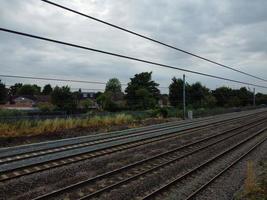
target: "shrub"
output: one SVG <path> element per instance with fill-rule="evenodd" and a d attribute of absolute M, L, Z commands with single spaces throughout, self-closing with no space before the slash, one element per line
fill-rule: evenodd
<path fill-rule="evenodd" d="M 44 113 L 51 112 L 54 110 L 55 110 L 55 106 L 54 105 L 50 103 L 45 102 L 43 103 L 38 103 L 37 106 L 40 110 L 42 112 L 46 112 Z"/>

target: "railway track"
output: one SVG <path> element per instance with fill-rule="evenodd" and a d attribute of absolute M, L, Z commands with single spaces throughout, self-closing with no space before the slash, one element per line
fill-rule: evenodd
<path fill-rule="evenodd" d="M 208 122 L 214 120 L 210 117 L 206 117 L 208 118 L 199 119 L 192 121 L 185 121 L 171 122 L 155 125 L 145 127 L 137 128 L 126 130 L 100 134 L 89 136 L 85 136 L 67 139 L 46 142 L 34 144 L 17 146 L 16 147 L 0 148 L 0 164 L 7 161 L 5 158 L 9 157 L 10 161 L 17 159 L 23 158 L 23 155 L 27 154 L 31 154 L 41 152 L 47 150 L 55 150 L 55 152 L 62 150 L 64 150 L 64 147 L 68 147 L 72 146 L 74 148 L 80 147 L 84 145 L 85 147 L 88 142 L 110 139 L 118 139 L 122 137 L 129 136 L 140 133 L 149 133 L 149 131 L 164 130 L 171 128 L 175 126 L 184 127 L 190 127 L 190 125 L 199 123 Z M 214 118 L 218 120 L 223 119 L 230 120 L 234 118 L 235 119 L 253 115 L 255 113 L 250 113 L 243 115 L 239 115 L 232 117 L 228 117 L 229 114 L 217 117 Z M 261 112 L 266 112 L 265 110 Z M 14 158 L 10 157 L 14 156 Z M 16 157 L 19 156 L 20 158 Z"/>
<path fill-rule="evenodd" d="M 148 131 L 153 131 L 157 130 L 161 128 L 168 128 L 174 126 L 190 126 L 190 125 L 202 122 L 209 122 L 215 119 L 220 120 L 220 119 L 224 120 L 228 120 L 240 118 L 248 116 L 251 116 L 255 114 L 260 114 L 266 112 L 266 110 L 262 110 L 255 112 L 256 111 L 251 112 L 241 113 L 233 115 L 234 114 L 226 114 L 219 116 L 212 117 L 208 117 L 191 121 L 185 121 L 171 122 L 155 125 L 151 125 L 146 127 L 136 128 L 126 130 L 100 134 L 73 138 L 45 142 L 33 144 L 17 146 L 15 147 L 0 148 L 0 159 L 7 157 L 15 156 L 19 156 L 23 154 L 34 153 L 44 150 L 50 149 L 55 149 L 73 145 L 79 145 L 84 143 L 89 142 L 106 139 L 116 138 L 133 134 L 140 133 Z"/>
<path fill-rule="evenodd" d="M 76 162 L 87 159 L 116 152 L 135 147 L 142 145 L 160 141 L 176 137 L 183 133 L 186 133 L 199 130 L 204 129 L 215 124 L 223 125 L 223 123 L 229 123 L 229 121 L 242 120 L 246 119 L 251 117 L 250 113 L 249 115 L 233 117 L 229 118 L 212 121 L 209 118 L 209 123 L 205 123 L 201 122 L 197 125 L 186 127 L 184 130 L 180 127 L 179 131 L 175 130 L 170 130 L 162 136 L 162 129 L 160 129 L 155 136 L 155 131 L 153 132 L 153 136 L 141 133 L 142 136 L 141 141 L 136 139 L 132 141 L 127 141 L 122 144 L 118 141 L 118 136 L 115 141 L 114 138 L 108 138 L 106 142 L 112 139 L 113 143 L 109 146 L 101 149 L 95 148 L 88 152 L 88 151 L 75 155 L 70 155 L 66 154 L 63 158 L 52 158 L 48 160 L 43 160 L 44 151 L 40 151 L 40 155 L 36 152 L 30 152 L 33 153 L 32 158 L 41 156 L 41 160 L 38 162 L 28 163 L 29 157 L 24 160 L 22 154 L 18 155 L 12 155 L 13 157 L 9 157 L 1 158 L 2 162 L 2 165 L 0 165 L 1 172 L 0 177 L 0 181 L 4 181 L 12 179 L 34 173 L 53 168 Z M 27 165 L 18 166 L 18 163 L 19 160 L 26 162 Z M 105 141 L 93 141 L 93 143 L 103 144 Z M 48 149 L 47 151 L 48 155 L 53 153 L 52 149 Z M 13 168 L 8 168 L 8 164 L 13 164 Z M 259 115 L 263 115 L 265 114 L 260 112 Z M 129 137 L 133 138 L 131 134 Z M 126 141 L 128 139 L 126 135 Z"/>
<path fill-rule="evenodd" d="M 165 194 L 170 193 L 171 188 L 174 187 L 181 189 L 177 184 L 182 182 L 183 185 L 187 184 L 190 185 L 190 183 L 185 181 L 191 181 L 195 178 L 198 177 L 201 172 L 206 171 L 214 165 L 220 162 L 225 164 L 221 169 L 214 170 L 213 174 L 209 175 L 207 180 L 201 180 L 201 183 L 195 184 L 197 185 L 192 191 L 188 191 L 186 195 L 183 190 L 182 196 L 180 193 L 172 193 L 178 198 L 176 199 L 190 200 L 197 196 L 201 191 L 207 187 L 218 178 L 235 165 L 251 152 L 258 147 L 267 140 L 267 136 L 266 132 L 267 128 L 265 125 L 265 127 L 248 137 L 239 142 L 233 146 L 216 155 L 192 169 L 176 178 L 168 183 L 155 190 L 149 194 L 144 197 L 139 198 L 143 200 L 158 199 L 164 199 Z M 249 146 L 237 156 L 231 159 L 227 158 L 227 156 L 230 157 L 233 152 L 238 150 L 242 147 L 244 148 L 245 144 Z M 228 163 L 224 163 L 226 159 L 229 159 Z"/>
<path fill-rule="evenodd" d="M 148 175 L 161 170 L 168 166 L 172 165 L 176 163 L 180 160 L 187 157 L 191 156 L 196 153 L 202 150 L 207 149 L 213 146 L 227 141 L 232 139 L 233 137 L 242 135 L 247 131 L 249 135 L 252 129 L 266 124 L 266 117 L 262 117 L 253 120 L 248 123 L 244 125 L 226 130 L 216 134 L 198 140 L 176 148 L 166 152 L 157 155 L 128 165 L 120 168 L 77 183 L 66 187 L 41 196 L 35 198 L 34 200 L 55 199 L 63 199 L 67 197 L 67 199 L 77 199 L 81 200 L 97 198 L 102 195 L 112 190 Z M 143 199 L 151 198 L 148 196 Z"/>
<path fill-rule="evenodd" d="M 6 150 L 5 153 L 0 154 L 0 165 L 3 164 L 16 161 L 40 156 L 64 151 L 69 150 L 71 150 L 79 148 L 91 146 L 97 144 L 102 144 L 106 142 L 120 140 L 118 139 L 130 138 L 138 136 L 145 135 L 151 133 L 164 131 L 169 130 L 173 130 L 174 128 L 174 131 L 185 130 L 188 128 L 190 129 L 193 123 L 193 122 L 191 122 L 183 124 L 178 123 L 178 124 L 174 123 L 168 124 L 156 127 L 150 127 L 143 130 L 143 129 L 139 130 L 139 129 L 134 132 L 121 133 L 119 132 L 112 133 L 112 135 L 106 135 L 100 139 L 98 135 L 95 137 L 91 138 L 90 136 L 86 141 L 78 143 L 70 144 L 66 144 L 54 147 L 54 145 L 50 146 L 49 147 L 45 149 L 38 147 L 36 149 L 32 149 L 25 152 L 25 150 L 23 151 L 18 150 L 14 152 L 15 151 Z M 221 123 L 224 121 L 216 121 L 213 123 L 210 123 L 210 119 L 207 121 L 207 120 L 200 121 L 194 122 L 194 126 L 195 125 L 208 125 L 208 122 L 211 124 L 217 123 Z M 196 126 L 197 128 L 200 126 Z M 228 118 L 227 121 L 229 120 Z M 176 129 L 179 128 L 178 130 Z"/>

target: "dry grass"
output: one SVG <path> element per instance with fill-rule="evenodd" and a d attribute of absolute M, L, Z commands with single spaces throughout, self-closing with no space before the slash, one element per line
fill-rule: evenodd
<path fill-rule="evenodd" d="M 81 128 L 103 128 L 108 127 L 114 125 L 122 125 L 132 123 L 134 120 L 132 116 L 123 114 L 117 114 L 119 115 L 102 117 L 96 116 L 91 118 L 81 119 L 70 118 L 68 119 L 55 119 L 51 120 L 51 119 L 37 121 L 33 121 L 25 120 L 13 123 L 0 123 L 0 137 L 10 137 L 23 136 L 38 135 L 44 133 L 51 132 L 51 133 L 68 129 Z"/>
<path fill-rule="evenodd" d="M 245 188 L 245 192 L 248 193 L 254 192 L 254 191 L 256 187 L 255 174 L 254 169 L 254 165 L 252 161 L 248 161 L 247 164 L 247 171 L 246 178 L 244 186 Z"/>
<path fill-rule="evenodd" d="M 267 163 L 266 161 L 261 163 L 260 168 L 260 172 L 256 178 L 255 173 L 254 165 L 252 161 L 249 161 L 247 164 L 247 171 L 246 178 L 243 191 L 239 192 L 234 199 L 237 200 L 266 200 L 267 198 Z"/>

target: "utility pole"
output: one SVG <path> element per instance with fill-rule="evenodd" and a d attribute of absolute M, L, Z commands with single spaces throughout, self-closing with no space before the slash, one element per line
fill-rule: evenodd
<path fill-rule="evenodd" d="M 186 101 L 185 96 L 185 83 L 186 85 L 185 80 L 185 74 L 183 74 L 183 117 L 185 120 L 186 116 L 186 104 L 185 99 Z"/>
<path fill-rule="evenodd" d="M 255 102 L 256 98 L 255 93 L 255 87 L 253 90 L 253 106 L 255 106 Z"/>

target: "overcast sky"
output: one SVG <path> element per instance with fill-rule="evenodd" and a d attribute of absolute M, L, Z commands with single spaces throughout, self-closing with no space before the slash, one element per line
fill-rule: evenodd
<path fill-rule="evenodd" d="M 127 28 L 156 39 L 173 45 L 235 68 L 267 79 L 267 0 L 225 0 L 221 1 L 207 0 L 77 0 L 53 0 L 56 2 L 90 15 Z M 37 0 L 0 0 L 0 26 L 6 28 L 38 35 L 81 45 L 136 57 L 188 69 L 266 86 L 266 83 L 206 62 L 115 29 L 83 17 L 71 13 Z M 109 78 L 116 77 L 123 83 L 127 83 L 134 74 L 146 71 L 153 71 L 153 78 L 162 86 L 168 86 L 173 76 L 182 77 L 183 72 L 135 62 L 73 48 L 14 35 L 8 33 L 0 32 L 0 74 L 4 74 L 74 79 L 93 81 L 102 81 L 106 82 Z M 208 87 L 213 89 L 224 85 L 238 89 L 241 85 L 187 73 L 185 74 L 189 83 L 199 81 Z M 0 78 L 8 85 L 16 82 L 33 83 L 43 85 L 49 82 L 31 80 Z M 103 85 L 68 83 L 73 88 L 103 88 Z M 50 82 L 53 86 L 67 83 Z M 255 89 L 267 93 L 266 89 Z"/>

